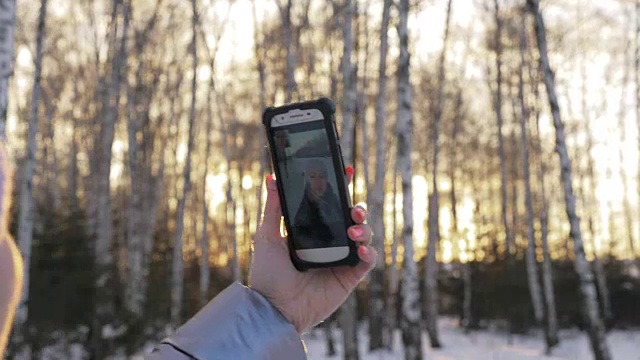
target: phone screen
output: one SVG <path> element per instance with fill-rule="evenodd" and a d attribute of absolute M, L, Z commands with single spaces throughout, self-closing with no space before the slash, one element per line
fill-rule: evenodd
<path fill-rule="evenodd" d="M 301 123 L 274 128 L 275 146 L 279 175 L 285 190 L 284 195 L 289 224 L 289 235 L 296 250 L 345 246 L 348 242 L 345 223 L 338 190 L 337 175 L 333 163 L 328 136 L 324 123 L 320 120 Z"/>

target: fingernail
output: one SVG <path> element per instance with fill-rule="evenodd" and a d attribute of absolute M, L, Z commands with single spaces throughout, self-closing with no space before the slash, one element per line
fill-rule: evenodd
<path fill-rule="evenodd" d="M 364 217 L 368 216 L 367 215 L 367 211 L 360 207 L 359 206 L 357 210 L 359 215 L 359 216 Z"/>
<path fill-rule="evenodd" d="M 351 166 L 347 166 L 345 170 L 348 175 L 353 175 L 354 173 L 354 168 Z"/>
<path fill-rule="evenodd" d="M 363 231 L 361 228 L 357 227 L 353 227 L 349 229 L 350 234 L 352 238 L 357 238 L 363 235 Z"/>
<path fill-rule="evenodd" d="M 274 174 L 270 174 L 268 175 L 267 175 L 265 179 L 267 182 L 275 180 L 275 176 Z"/>
<path fill-rule="evenodd" d="M 362 245 L 364 246 L 359 246 L 358 251 L 360 256 L 366 258 L 367 256 L 368 258 L 369 250 L 366 246 Z"/>

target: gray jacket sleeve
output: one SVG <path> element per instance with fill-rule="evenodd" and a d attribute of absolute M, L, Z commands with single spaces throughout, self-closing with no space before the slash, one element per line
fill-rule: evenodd
<path fill-rule="evenodd" d="M 148 359 L 184 360 L 191 359 L 206 360 L 229 359 L 289 359 L 293 360 L 306 359 L 306 353 L 300 337 L 293 326 L 262 296 L 253 290 L 238 283 L 234 283 L 217 296 L 174 334 L 161 342 Z"/>

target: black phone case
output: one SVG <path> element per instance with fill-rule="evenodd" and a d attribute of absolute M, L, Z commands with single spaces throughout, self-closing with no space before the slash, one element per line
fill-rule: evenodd
<path fill-rule="evenodd" d="M 277 107 L 267 107 L 263 114 L 263 124 L 266 130 L 273 170 L 276 174 L 276 178 L 281 206 L 288 234 L 288 246 L 291 260 L 295 268 L 300 271 L 316 268 L 336 267 L 344 265 L 355 266 L 359 261 L 356 243 L 348 240 L 349 252 L 348 256 L 341 260 L 328 263 L 321 263 L 309 262 L 298 258 L 293 248 L 290 229 L 292 224 L 287 212 L 284 190 L 274 149 L 275 145 L 274 135 L 271 126 L 271 119 L 276 115 L 283 114 L 293 109 L 317 109 L 322 112 L 328 134 L 335 174 L 343 174 L 343 176 L 337 176 L 337 182 L 344 220 L 347 227 L 355 224 L 350 215 L 351 207 L 351 199 L 348 191 L 345 168 L 342 156 L 335 120 L 335 103 L 330 99 L 325 97 L 316 100 L 289 104 Z"/>

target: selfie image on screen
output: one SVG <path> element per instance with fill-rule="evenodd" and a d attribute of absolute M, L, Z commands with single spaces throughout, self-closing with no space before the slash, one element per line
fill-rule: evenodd
<path fill-rule="evenodd" d="M 337 188 L 337 180 L 332 161 L 327 134 L 322 121 L 298 124 L 275 130 L 275 141 L 276 155 L 278 159 L 280 176 L 286 192 L 287 214 L 292 227 L 290 236 L 295 239 L 294 246 L 297 250 L 339 246 L 346 246 L 347 236 Z"/>

